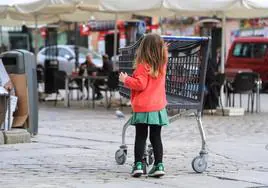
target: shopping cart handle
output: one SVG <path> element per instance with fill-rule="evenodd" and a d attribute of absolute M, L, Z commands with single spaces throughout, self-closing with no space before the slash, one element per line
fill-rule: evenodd
<path fill-rule="evenodd" d="M 161 37 L 165 40 L 174 40 L 189 41 L 201 41 L 208 40 L 212 37 L 202 37 L 186 36 L 173 36 L 161 35 Z"/>

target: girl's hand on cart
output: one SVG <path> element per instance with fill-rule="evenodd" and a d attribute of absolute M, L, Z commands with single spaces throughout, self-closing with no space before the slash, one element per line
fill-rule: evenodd
<path fill-rule="evenodd" d="M 170 43 L 166 42 L 164 42 L 164 45 L 167 49 L 169 47 Z"/>
<path fill-rule="evenodd" d="M 121 72 L 119 76 L 119 80 L 124 83 L 126 78 L 127 78 L 128 74 L 126 73 Z"/>
<path fill-rule="evenodd" d="M 168 48 L 170 44 L 170 43 L 165 42 L 164 45 L 164 55 L 165 63 L 168 63 Z"/>

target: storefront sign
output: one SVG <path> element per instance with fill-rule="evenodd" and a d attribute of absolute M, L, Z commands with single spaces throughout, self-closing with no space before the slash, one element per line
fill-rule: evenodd
<path fill-rule="evenodd" d="M 90 35 L 90 28 L 86 25 L 80 25 L 80 35 L 82 36 L 86 36 Z"/>
<path fill-rule="evenodd" d="M 240 21 L 240 27 L 243 28 L 255 28 L 264 27 L 268 27 L 268 18 L 257 18 L 255 19 L 244 19 Z"/>

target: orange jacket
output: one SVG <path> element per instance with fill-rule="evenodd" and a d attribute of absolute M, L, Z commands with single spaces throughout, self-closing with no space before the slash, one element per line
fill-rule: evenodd
<path fill-rule="evenodd" d="M 134 112 L 150 112 L 162 110 L 166 105 L 167 103 L 165 89 L 165 84 L 166 64 L 164 67 L 164 74 L 160 75 L 156 78 L 152 77 L 149 72 L 150 72 L 149 66 L 145 64 L 138 64 L 136 69 L 133 73 L 132 77 L 130 76 L 126 77 L 124 85 L 127 87 L 131 89 L 131 103 L 133 111 Z"/>

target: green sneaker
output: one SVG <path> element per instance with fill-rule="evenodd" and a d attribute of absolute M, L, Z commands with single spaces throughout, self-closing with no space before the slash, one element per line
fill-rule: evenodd
<path fill-rule="evenodd" d="M 164 167 L 163 163 L 158 163 L 158 164 L 153 166 L 153 167 L 149 172 L 148 176 L 151 177 L 160 177 L 165 175 L 164 168 Z"/>
<path fill-rule="evenodd" d="M 134 177 L 140 177 L 143 173 L 143 166 L 142 162 L 136 162 L 136 165 L 135 163 L 132 169 L 131 176 Z"/>

